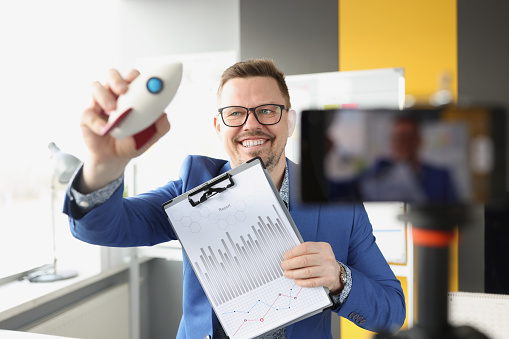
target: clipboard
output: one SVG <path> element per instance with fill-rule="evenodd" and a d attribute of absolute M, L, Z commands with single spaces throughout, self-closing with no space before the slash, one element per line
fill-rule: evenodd
<path fill-rule="evenodd" d="M 285 279 L 281 265 L 285 252 L 304 241 L 261 159 L 257 157 L 163 204 L 163 208 L 225 332 L 232 339 L 253 338 L 314 315 L 333 306 L 326 287 L 311 288 L 301 288 L 290 279 Z"/>

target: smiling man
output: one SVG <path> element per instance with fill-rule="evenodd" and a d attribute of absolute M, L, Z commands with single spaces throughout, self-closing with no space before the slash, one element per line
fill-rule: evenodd
<path fill-rule="evenodd" d="M 218 91 L 218 111 L 213 121 L 216 132 L 229 157 L 229 161 L 199 156 L 189 156 L 182 166 L 181 177 L 149 192 L 130 198 L 123 198 L 123 172 L 130 159 L 140 155 L 169 130 L 170 126 L 164 114 L 156 124 L 157 132 L 142 149 L 136 150 L 132 137 L 120 141 L 101 133 L 106 123 L 103 114 L 114 109 L 117 96 L 123 94 L 138 73 L 132 72 L 124 80 L 116 70 L 110 71 L 110 79 L 107 84 L 94 83 L 93 104 L 83 112 L 81 121 L 82 133 L 90 154 L 89 160 L 77 172 L 68 189 L 64 210 L 70 217 L 71 231 L 78 239 L 95 244 L 110 246 L 146 246 L 177 239 L 161 206 L 165 202 L 257 156 L 262 158 L 305 242 L 287 252 L 282 263 L 284 275 L 302 287 L 327 286 L 334 302 L 333 308 L 263 336 L 261 338 L 331 338 L 331 312 L 335 312 L 362 327 L 373 331 L 394 332 L 400 328 L 405 318 L 405 303 L 401 287 L 376 244 L 368 217 L 362 205 L 329 206 L 325 205 L 303 206 L 296 196 L 296 190 L 290 184 L 298 171 L 297 165 L 285 158 L 285 146 L 295 127 L 296 112 L 291 109 L 290 96 L 282 73 L 269 60 L 255 59 L 233 65 L 223 73 Z M 187 258 L 184 253 L 183 259 L 184 271 L 183 312 L 177 338 L 227 338 Z"/>
<path fill-rule="evenodd" d="M 223 75 L 218 91 L 219 113 L 214 119 L 214 125 L 219 137 L 223 144 L 233 168 L 255 157 L 260 156 L 271 175 L 274 182 L 278 188 L 281 187 L 284 169 L 286 165 L 285 154 L 285 148 L 288 137 L 292 135 L 295 126 L 296 112 L 289 109 L 291 107 L 288 89 L 285 84 L 283 75 L 267 64 L 250 64 L 251 70 L 246 70 L 248 64 L 244 63 L 229 68 Z M 250 74 L 271 74 L 267 76 L 243 76 L 243 72 Z"/>

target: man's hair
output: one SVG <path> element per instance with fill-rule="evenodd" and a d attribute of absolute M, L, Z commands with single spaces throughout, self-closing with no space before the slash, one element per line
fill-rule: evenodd
<path fill-rule="evenodd" d="M 285 100 L 285 105 L 288 110 L 291 106 L 290 97 L 284 74 L 278 70 L 273 61 L 268 59 L 251 59 L 241 62 L 239 62 L 226 69 L 222 75 L 218 89 L 217 96 L 220 98 L 224 85 L 230 80 L 237 78 L 264 77 L 270 77 L 275 79 L 282 94 Z"/>
<path fill-rule="evenodd" d="M 419 121 L 416 117 L 409 114 L 399 114 L 401 115 L 397 115 L 394 120 L 394 124 L 403 123 L 405 123 L 413 125 L 413 126 L 418 133 L 419 133 L 420 129 L 420 125 Z"/>

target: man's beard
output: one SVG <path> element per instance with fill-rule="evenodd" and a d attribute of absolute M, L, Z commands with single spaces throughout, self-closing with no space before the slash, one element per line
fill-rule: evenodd
<path fill-rule="evenodd" d="M 267 159 L 264 160 L 264 164 L 267 170 L 270 172 L 273 170 L 280 160 L 282 154 L 284 150 L 284 148 L 282 148 L 277 154 L 273 152 L 270 152 L 267 158 Z"/>
<path fill-rule="evenodd" d="M 278 163 L 280 159 L 284 149 L 283 147 L 278 153 L 270 152 L 265 160 L 263 157 L 261 157 L 264 164 L 267 170 L 270 172 L 273 170 Z M 250 159 L 243 159 L 243 163 L 261 155 L 262 151 L 257 151 L 255 152 L 250 153 Z"/>

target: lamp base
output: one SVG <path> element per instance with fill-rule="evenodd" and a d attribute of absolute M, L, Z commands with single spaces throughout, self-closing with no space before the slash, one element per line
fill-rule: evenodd
<path fill-rule="evenodd" d="M 69 271 L 63 270 L 65 271 L 61 271 L 50 273 L 46 273 L 32 277 L 28 279 L 31 282 L 35 282 L 39 283 L 43 282 L 51 282 L 69 279 L 76 277 L 79 274 L 75 271 Z"/>

